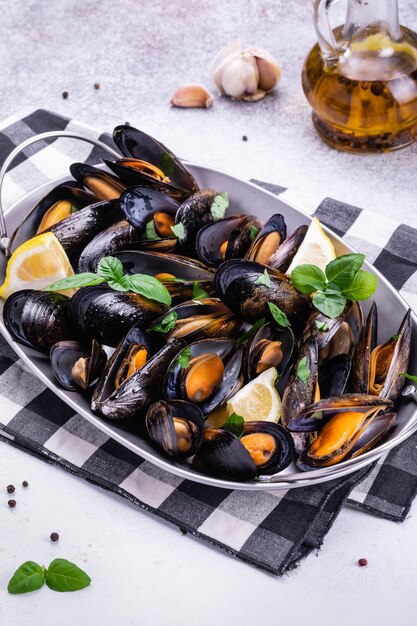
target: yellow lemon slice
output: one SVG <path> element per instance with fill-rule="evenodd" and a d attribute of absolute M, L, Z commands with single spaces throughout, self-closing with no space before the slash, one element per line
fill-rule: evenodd
<path fill-rule="evenodd" d="M 333 245 L 330 239 L 324 232 L 321 224 L 318 218 L 314 217 L 308 229 L 305 237 L 292 261 L 286 273 L 290 275 L 294 268 L 300 265 L 307 264 L 312 264 L 318 266 L 323 272 L 329 262 L 336 258 L 336 253 Z"/>
<path fill-rule="evenodd" d="M 278 375 L 276 368 L 270 368 L 262 373 L 257 377 L 246 385 L 231 398 L 227 404 L 227 411 L 229 416 L 234 412 L 243 417 L 245 421 L 261 421 L 278 422 L 281 416 L 281 399 L 274 385 Z"/>
<path fill-rule="evenodd" d="M 24 289 L 43 289 L 58 280 L 74 274 L 69 260 L 63 248 L 53 233 L 49 232 L 32 238 L 18 247 L 12 255 L 8 262 L 5 281 L 0 288 L 0 298 L 5 299 L 14 292 Z"/>

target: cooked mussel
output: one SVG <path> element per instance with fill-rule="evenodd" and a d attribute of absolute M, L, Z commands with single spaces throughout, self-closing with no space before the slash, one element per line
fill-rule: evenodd
<path fill-rule="evenodd" d="M 249 260 L 255 261 L 264 265 L 270 265 L 270 260 L 279 248 L 286 238 L 287 233 L 287 229 L 284 217 L 279 214 L 275 214 L 270 218 L 258 233 L 253 242 L 245 257 Z"/>
<path fill-rule="evenodd" d="M 171 457 L 186 458 L 192 456 L 196 451 L 200 445 L 203 437 L 204 427 L 204 419 L 201 410 L 194 404 L 178 400 L 169 402 L 159 401 L 150 406 L 146 415 L 145 421 L 147 430 L 151 440 L 167 454 Z"/>
<path fill-rule="evenodd" d="M 78 260 L 78 272 L 95 272 L 101 259 L 108 255 L 113 255 L 117 252 L 133 246 L 142 239 L 141 233 L 129 223 L 125 220 L 121 220 L 100 231 L 84 248 Z"/>
<path fill-rule="evenodd" d="M 194 178 L 177 157 L 164 145 L 149 135 L 131 126 L 121 125 L 114 129 L 113 138 L 116 145 L 126 158 L 120 160 L 116 162 L 105 162 L 122 180 L 126 180 L 127 186 L 138 185 L 150 186 L 166 193 L 172 197 L 182 201 L 192 193 L 198 190 L 198 186 Z"/>
<path fill-rule="evenodd" d="M 281 244 L 277 250 L 269 259 L 268 265 L 284 273 L 287 271 L 300 246 L 304 239 L 308 229 L 307 225 L 303 225 L 298 228 Z"/>
<path fill-rule="evenodd" d="M 209 266 L 216 267 L 226 260 L 231 259 L 244 257 L 250 245 L 253 238 L 253 233 L 259 231 L 261 225 L 259 220 L 253 216 L 240 216 L 238 215 L 224 218 L 212 223 L 208 224 L 199 230 L 196 239 L 196 249 L 198 257 Z"/>
<path fill-rule="evenodd" d="M 181 342 L 175 340 L 164 346 L 153 355 L 148 340 L 137 324 L 119 345 L 109 361 L 94 391 L 91 406 L 93 411 L 99 412 L 106 417 L 115 420 L 134 417 L 141 411 L 145 409 L 160 396 L 163 380 L 169 365 L 182 346 Z"/>
<path fill-rule="evenodd" d="M 80 288 L 71 299 L 70 306 L 70 318 L 85 342 L 94 339 L 105 345 L 115 347 L 134 324 L 138 323 L 144 328 L 155 319 L 168 310 L 167 306 L 156 301 L 151 300 L 132 292 L 124 292 L 116 291 L 104 285 Z"/>
<path fill-rule="evenodd" d="M 342 395 L 345 391 L 351 369 L 352 360 L 349 354 L 343 353 L 335 356 L 322 363 L 319 367 L 318 374 L 318 385 L 321 398 L 328 398 Z"/>
<path fill-rule="evenodd" d="M 220 429 L 207 429 L 204 434 L 204 438 L 195 458 L 196 466 L 202 468 L 211 473 L 226 479 L 245 482 L 253 479 L 262 474 L 274 474 L 285 469 L 294 460 L 294 446 L 290 434 L 281 426 L 275 423 L 257 422 L 244 423 L 242 436 L 239 438 L 230 432 Z"/>
<path fill-rule="evenodd" d="M 249 323 L 254 323 L 263 317 L 270 317 L 268 302 L 277 305 L 287 316 L 292 324 L 298 326 L 304 324 L 311 305 L 310 300 L 296 290 L 286 276 L 275 270 L 251 261 L 236 259 L 225 262 L 217 268 L 215 275 L 215 288 L 218 295 L 225 304 L 239 316 Z M 267 270 L 269 277 L 269 286 L 258 282 Z"/>
<path fill-rule="evenodd" d="M 211 211 L 212 205 L 217 194 L 216 190 L 210 189 L 205 189 L 194 193 L 186 200 L 182 203 L 177 212 L 175 218 L 176 224 L 181 224 L 183 232 L 178 235 L 178 239 L 181 246 L 185 253 L 191 256 L 196 256 L 196 241 L 198 233 L 201 228 L 214 221 Z"/>
<path fill-rule="evenodd" d="M 77 183 L 70 181 L 66 182 L 54 188 L 39 201 L 19 225 L 11 237 L 9 242 L 8 249 L 9 253 L 13 252 L 18 246 L 40 233 L 50 228 L 71 214 L 83 208 L 88 205 L 96 203 L 96 198 L 92 195 L 77 187 Z"/>
<path fill-rule="evenodd" d="M 127 189 L 120 198 L 120 207 L 125 219 L 137 229 L 144 233 L 149 222 L 153 221 L 153 227 L 157 236 L 161 238 L 174 237 L 171 227 L 175 225 L 175 215 L 180 205 L 179 203 L 169 196 L 155 189 L 142 186 L 138 186 Z"/>
<path fill-rule="evenodd" d="M 230 339 L 211 339 L 197 341 L 190 344 L 182 350 L 171 364 L 167 372 L 164 383 L 164 392 L 167 400 L 180 399 L 196 403 L 200 408 L 205 416 L 214 411 L 217 407 L 225 402 L 239 390 L 243 384 L 242 359 L 242 348 L 236 348 L 234 340 Z"/>
<path fill-rule="evenodd" d="M 149 330 L 165 334 L 168 341 L 174 338 L 183 339 L 190 342 L 205 338 L 233 337 L 237 334 L 242 324 L 240 320 L 221 302 L 218 299 L 209 298 L 201 300 L 198 304 L 196 301 L 185 302 L 174 307 L 165 315 L 153 322 Z"/>
<path fill-rule="evenodd" d="M 16 341 L 26 346 L 48 354 L 50 349 L 56 342 L 74 338 L 74 329 L 69 318 L 69 308 L 70 298 L 55 292 L 28 290 L 20 290 L 9 296 L 5 302 L 3 310 L 3 317 L 6 328 Z"/>
<path fill-rule="evenodd" d="M 377 345 L 377 307 L 373 304 L 355 350 L 351 377 L 349 382 L 351 391 L 359 393 L 364 392 L 385 398 L 395 403 L 398 399 L 406 380 L 400 375 L 408 370 L 411 346 L 411 309 L 407 312 L 396 335 L 382 344 Z"/>
<path fill-rule="evenodd" d="M 70 171 L 73 177 L 85 188 L 89 190 L 100 200 L 117 200 L 126 188 L 122 181 L 109 173 L 94 166 L 83 163 L 75 163 L 70 166 Z"/>
<path fill-rule="evenodd" d="M 115 222 L 120 218 L 120 212 L 117 201 L 102 201 L 88 206 L 70 215 L 51 227 L 50 229 L 55 235 L 65 250 L 71 262 L 75 261 L 90 242 L 104 229 Z"/>
<path fill-rule="evenodd" d="M 267 323 L 262 326 L 253 336 L 248 343 L 246 348 L 247 372 L 247 377 L 249 381 L 271 367 L 275 367 L 281 378 L 290 364 L 296 348 L 296 344 L 293 332 L 289 327 L 280 327 L 273 323 Z"/>
<path fill-rule="evenodd" d="M 60 384 L 65 389 L 74 391 L 81 390 L 86 390 L 94 385 L 105 366 L 107 359 L 107 355 L 98 342 L 93 340 L 91 346 L 87 347 L 76 341 L 60 341 L 53 345 L 50 351 L 50 362 L 52 371 Z"/>

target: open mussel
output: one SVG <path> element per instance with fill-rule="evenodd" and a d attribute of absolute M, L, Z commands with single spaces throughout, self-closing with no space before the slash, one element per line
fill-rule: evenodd
<path fill-rule="evenodd" d="M 180 201 L 184 200 L 192 193 L 198 190 L 198 186 L 192 175 L 175 155 L 161 143 L 149 135 L 131 126 L 121 125 L 114 129 L 113 138 L 116 145 L 125 157 L 115 162 L 105 161 L 110 169 L 118 175 L 128 186 L 143 185 L 157 189 Z"/>
<path fill-rule="evenodd" d="M 5 302 L 3 310 L 3 317 L 6 328 L 17 342 L 41 352 L 49 353 L 50 348 L 57 342 L 73 338 L 75 332 L 69 317 L 69 307 L 70 299 L 64 295 L 54 292 L 27 290 L 20 290 L 9 296 Z"/>
<path fill-rule="evenodd" d="M 286 276 L 275 270 L 251 261 L 237 259 L 228 261 L 218 267 L 215 274 L 215 288 L 218 295 L 223 302 L 239 316 L 249 323 L 254 323 L 263 317 L 270 317 L 268 302 L 274 304 L 285 313 L 292 324 L 296 326 L 304 325 L 307 316 L 311 305 L 309 298 L 298 292 Z M 261 280 L 266 271 L 268 272 L 269 282 L 268 286 Z"/>
<path fill-rule="evenodd" d="M 409 363 L 411 346 L 411 309 L 407 312 L 396 335 L 390 338 L 384 343 L 377 345 L 378 325 L 376 304 L 371 309 L 355 349 L 349 386 L 350 390 L 357 393 L 369 393 L 390 400 L 395 403 L 398 399 L 405 383 L 405 379 L 401 374 L 407 371 Z"/>
<path fill-rule="evenodd" d="M 164 394 L 168 400 L 181 399 L 197 404 L 205 416 L 209 414 L 235 394 L 243 386 L 242 348 L 236 348 L 234 339 L 208 339 L 194 342 L 181 350 L 168 369 L 164 383 Z"/>
<path fill-rule="evenodd" d="M 173 338 L 184 339 L 189 343 L 199 339 L 232 337 L 236 335 L 241 327 L 242 323 L 219 299 L 206 298 L 198 302 L 192 301 L 183 303 L 171 308 L 167 314 L 155 320 L 149 328 L 150 332 L 163 333 L 168 341 Z"/>
<path fill-rule="evenodd" d="M 147 229 L 147 225 L 151 222 L 156 235 L 161 238 L 173 237 L 173 233 L 171 227 L 175 225 L 175 215 L 180 205 L 176 200 L 158 190 L 142 186 L 138 186 L 127 189 L 120 198 L 120 207 L 125 219 L 141 232 L 145 233 Z"/>
<path fill-rule="evenodd" d="M 168 455 L 171 457 L 186 458 L 192 456 L 199 447 L 203 438 L 204 426 L 204 419 L 201 410 L 194 404 L 178 400 L 169 402 L 159 401 L 151 405 L 148 410 L 145 420 L 147 431 L 152 441 Z"/>
<path fill-rule="evenodd" d="M 89 190 L 95 195 L 98 200 L 117 200 L 126 188 L 122 181 L 114 176 L 103 170 L 88 164 L 80 163 L 75 163 L 70 166 L 70 171 L 73 177 L 85 188 Z"/>
<path fill-rule="evenodd" d="M 269 259 L 268 265 L 284 273 L 287 272 L 290 265 L 306 235 L 308 228 L 305 224 L 295 229 L 294 233 L 285 240 L 273 254 Z"/>
<path fill-rule="evenodd" d="M 247 375 L 247 379 L 251 380 L 271 367 L 276 369 L 281 378 L 291 363 L 296 348 L 296 344 L 293 332 L 289 327 L 280 327 L 273 323 L 267 323 L 262 326 L 251 338 L 246 347 Z"/>
<path fill-rule="evenodd" d="M 115 347 L 134 324 L 139 323 L 144 329 L 155 319 L 168 310 L 167 306 L 132 292 L 124 292 L 116 291 L 104 285 L 99 285 L 79 289 L 70 300 L 70 318 L 85 342 L 94 339 L 105 345 Z"/>
<path fill-rule="evenodd" d="M 287 233 L 287 229 L 284 217 L 279 214 L 273 215 L 259 231 L 245 256 L 248 260 L 255 261 L 264 265 L 270 265 L 270 260 L 279 248 L 286 238 Z"/>
<path fill-rule="evenodd" d="M 252 480 L 263 474 L 275 474 L 285 469 L 294 460 L 294 446 L 290 434 L 281 426 L 275 423 L 259 422 L 246 422 L 243 427 L 243 432 L 240 438 L 228 431 L 221 429 L 207 429 L 204 434 L 203 441 L 195 457 L 195 466 L 211 473 L 229 480 L 244 481 Z"/>
<path fill-rule="evenodd" d="M 107 359 L 107 355 L 99 343 L 94 340 L 89 348 L 76 341 L 60 341 L 53 345 L 50 351 L 50 362 L 52 371 L 60 384 L 65 389 L 75 391 L 82 389 L 84 391 L 94 385 L 105 366 Z"/>
<path fill-rule="evenodd" d="M 96 198 L 92 195 L 77 187 L 77 183 L 70 181 L 66 182 L 56 187 L 46 194 L 33 208 L 16 229 L 10 239 L 8 247 L 8 253 L 12 252 L 20 245 L 26 241 L 50 228 L 70 215 L 91 204 L 96 203 Z"/>
<path fill-rule="evenodd" d="M 148 337 L 136 324 L 121 342 L 109 360 L 94 390 L 91 406 L 92 410 L 100 413 L 107 418 L 116 420 L 135 417 L 139 412 L 145 409 L 160 396 L 163 380 L 169 365 L 182 346 L 181 342 L 175 340 L 164 346 L 158 351 L 154 353 Z"/>
<path fill-rule="evenodd" d="M 216 267 L 226 260 L 231 259 L 244 257 L 253 239 L 254 233 L 258 232 L 261 226 L 260 222 L 255 216 L 240 216 L 239 215 L 224 218 L 212 223 L 208 224 L 199 230 L 196 240 L 196 249 L 198 257 L 206 264 L 212 267 Z"/>
<path fill-rule="evenodd" d="M 197 236 L 201 228 L 214 221 L 214 219 L 211 211 L 214 200 L 217 194 L 216 190 L 210 189 L 205 189 L 194 193 L 186 200 L 182 203 L 177 212 L 175 218 L 176 224 L 182 226 L 182 232 L 177 235 L 180 244 L 185 253 L 191 256 L 196 256 L 196 242 Z"/>

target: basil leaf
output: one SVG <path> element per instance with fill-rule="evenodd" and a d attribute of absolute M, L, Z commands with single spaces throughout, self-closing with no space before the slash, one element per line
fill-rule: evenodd
<path fill-rule="evenodd" d="M 122 278 L 124 274 L 124 269 L 122 264 L 120 260 L 116 257 L 110 256 L 106 256 L 101 259 L 98 265 L 97 272 L 98 275 L 106 279 L 106 281 L 112 281 L 119 282 Z"/>
<path fill-rule="evenodd" d="M 11 594 L 21 594 L 31 592 L 41 588 L 45 581 L 45 568 L 32 561 L 27 561 L 20 566 L 13 575 L 8 584 L 7 590 Z"/>
<path fill-rule="evenodd" d="M 174 369 L 178 364 L 182 369 L 183 369 L 187 368 L 191 359 L 191 351 L 190 347 L 186 347 L 178 354 L 173 364 Z"/>
<path fill-rule="evenodd" d="M 134 274 L 129 276 L 124 276 L 125 283 L 130 290 L 149 299 L 154 300 L 163 304 L 170 306 L 172 301 L 168 289 L 157 279 L 152 276 L 144 274 Z"/>
<path fill-rule="evenodd" d="M 175 326 L 176 322 L 178 318 L 178 314 L 174 311 L 170 311 L 160 322 L 150 329 L 150 331 L 155 332 L 159 332 L 165 334 L 171 331 Z"/>
<path fill-rule="evenodd" d="M 88 273 L 86 272 L 67 277 L 55 282 L 48 286 L 45 290 L 48 291 L 59 291 L 68 290 L 76 288 L 98 285 L 106 281 L 105 279 L 93 273 Z"/>
<path fill-rule="evenodd" d="M 316 266 L 311 264 L 304 264 L 296 267 L 291 273 L 291 281 L 298 291 L 305 293 L 310 294 L 318 290 L 323 290 L 326 286 L 326 277 L 322 270 Z"/>
<path fill-rule="evenodd" d="M 278 325 L 285 327 L 289 327 L 290 323 L 287 316 L 286 315 L 278 306 L 271 302 L 268 302 L 268 304 L 269 310 L 273 318 Z"/>
<path fill-rule="evenodd" d="M 301 382 L 305 383 L 308 379 L 310 375 L 311 371 L 307 364 L 307 357 L 303 357 L 300 361 L 297 368 L 297 376 Z"/>
<path fill-rule="evenodd" d="M 336 292 L 334 293 L 324 292 L 318 291 L 313 297 L 312 301 L 314 306 L 322 313 L 326 316 L 332 319 L 337 318 L 343 311 L 345 307 L 346 303 L 346 298 L 341 294 Z"/>
<path fill-rule="evenodd" d="M 255 285 L 262 285 L 268 287 L 270 286 L 271 282 L 267 269 L 265 269 L 263 274 L 260 275 L 254 282 Z"/>
<path fill-rule="evenodd" d="M 417 376 L 412 375 L 407 373 L 401 373 L 400 375 L 409 380 L 410 380 L 416 384 L 417 384 Z"/>
<path fill-rule="evenodd" d="M 229 205 L 229 201 L 227 192 L 222 192 L 224 193 L 216 195 L 211 206 L 211 214 L 214 221 L 216 221 L 223 218 Z"/>
<path fill-rule="evenodd" d="M 152 219 L 146 223 L 144 238 L 146 240 L 157 240 L 162 238 L 157 234 L 155 227 L 154 220 Z"/>
<path fill-rule="evenodd" d="M 193 289 L 192 298 L 194 300 L 203 299 L 208 297 L 208 293 L 201 288 L 198 281 L 194 281 L 193 285 Z"/>
<path fill-rule="evenodd" d="M 164 174 L 169 177 L 170 175 L 171 177 L 174 172 L 174 170 L 175 164 L 173 159 L 168 153 L 164 152 L 161 157 L 161 168 Z"/>
<path fill-rule="evenodd" d="M 249 234 L 251 244 L 252 243 L 260 231 L 260 229 L 256 224 L 252 224 Z"/>
<path fill-rule="evenodd" d="M 108 279 L 107 281 L 107 285 L 114 290 L 119 291 L 125 292 L 130 290 L 130 284 L 128 278 L 130 277 L 127 275 L 125 275 L 121 277 L 120 281 L 116 281 L 112 279 Z"/>
<path fill-rule="evenodd" d="M 242 345 L 251 337 L 264 325 L 266 321 L 265 317 L 264 317 L 259 320 L 246 332 L 240 337 L 238 338 L 236 342 L 236 346 L 238 347 Z"/>
<path fill-rule="evenodd" d="M 315 320 L 315 325 L 317 330 L 322 331 L 327 331 L 328 329 L 328 323 L 326 322 L 321 322 L 317 320 Z"/>
<path fill-rule="evenodd" d="M 182 223 L 179 223 L 172 226 L 171 225 L 171 229 L 174 234 L 177 238 L 182 240 L 183 239 L 185 238 L 185 231 L 184 227 Z"/>
<path fill-rule="evenodd" d="M 234 412 L 228 417 L 226 423 L 222 427 L 222 429 L 232 433 L 237 437 L 239 437 L 243 434 L 244 430 L 244 418 Z"/>
<path fill-rule="evenodd" d="M 355 301 L 368 299 L 373 295 L 377 288 L 378 284 L 378 277 L 375 275 L 363 270 L 359 270 L 348 288 L 344 289 L 342 293 L 347 299 Z"/>
<path fill-rule="evenodd" d="M 55 559 L 50 564 L 46 573 L 46 583 L 49 588 L 55 591 L 62 592 L 70 592 L 80 590 L 88 586 L 91 582 L 90 577 L 76 565 L 64 559 Z"/>
<path fill-rule="evenodd" d="M 326 268 L 326 276 L 329 282 L 333 282 L 338 287 L 342 290 L 350 286 L 356 274 L 362 266 L 365 260 L 365 256 L 361 254 L 352 253 L 354 254 L 348 254 L 338 257 L 329 263 Z"/>

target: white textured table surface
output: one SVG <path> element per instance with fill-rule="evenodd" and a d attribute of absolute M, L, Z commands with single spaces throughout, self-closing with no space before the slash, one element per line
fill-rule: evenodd
<path fill-rule="evenodd" d="M 241 175 L 277 182 L 295 190 L 300 204 L 329 195 L 417 226 L 416 162 L 417 146 L 397 154 L 375 157 L 359 157 L 336 153 L 321 143 L 310 125 L 310 113 L 300 88 L 300 71 L 303 58 L 314 41 L 307 0 L 177 0 L 173 2 L 128 0 L 59 0 L 20 0 L 16 3 L 0 0 L 0 118 L 13 114 L 22 107 L 45 107 L 106 129 L 126 120 L 159 137 L 179 155 Z M 382 626 L 393 623 L 416 624 L 417 516 L 399 525 L 347 509 L 339 516 L 318 557 L 312 556 L 287 578 L 275 579 L 206 546 L 124 501 L 6 445 L 0 447 L 0 625 L 146 625 L 277 624 L 361 625 L 370 620 Z M 197 81 L 210 85 L 207 67 L 213 51 L 237 36 L 272 50 L 282 62 L 283 78 L 278 93 L 255 105 L 238 104 L 219 98 L 209 111 L 181 111 L 167 106 L 174 89 L 185 82 Z M 11 572 L 27 558 L 46 564 L 57 555 L 79 562 L 94 579 L 91 588 L 77 594 L 55 594 L 46 589 L 29 596 L 9 596 L 5 590 Z M 417 11 L 414 0 L 400 0 L 403 22 L 417 30 Z M 25 478 L 31 483 L 28 489 L 17 488 L 15 510 L 7 509 L 6 483 L 20 484 Z M 58 531 L 62 537 L 56 545 L 49 542 L 50 532 Z M 355 561 L 364 555 L 369 561 L 368 568 L 359 568 Z M 63 90 L 70 92 L 67 100 L 61 99 Z M 95 81 L 100 82 L 100 90 L 92 89 Z"/>

